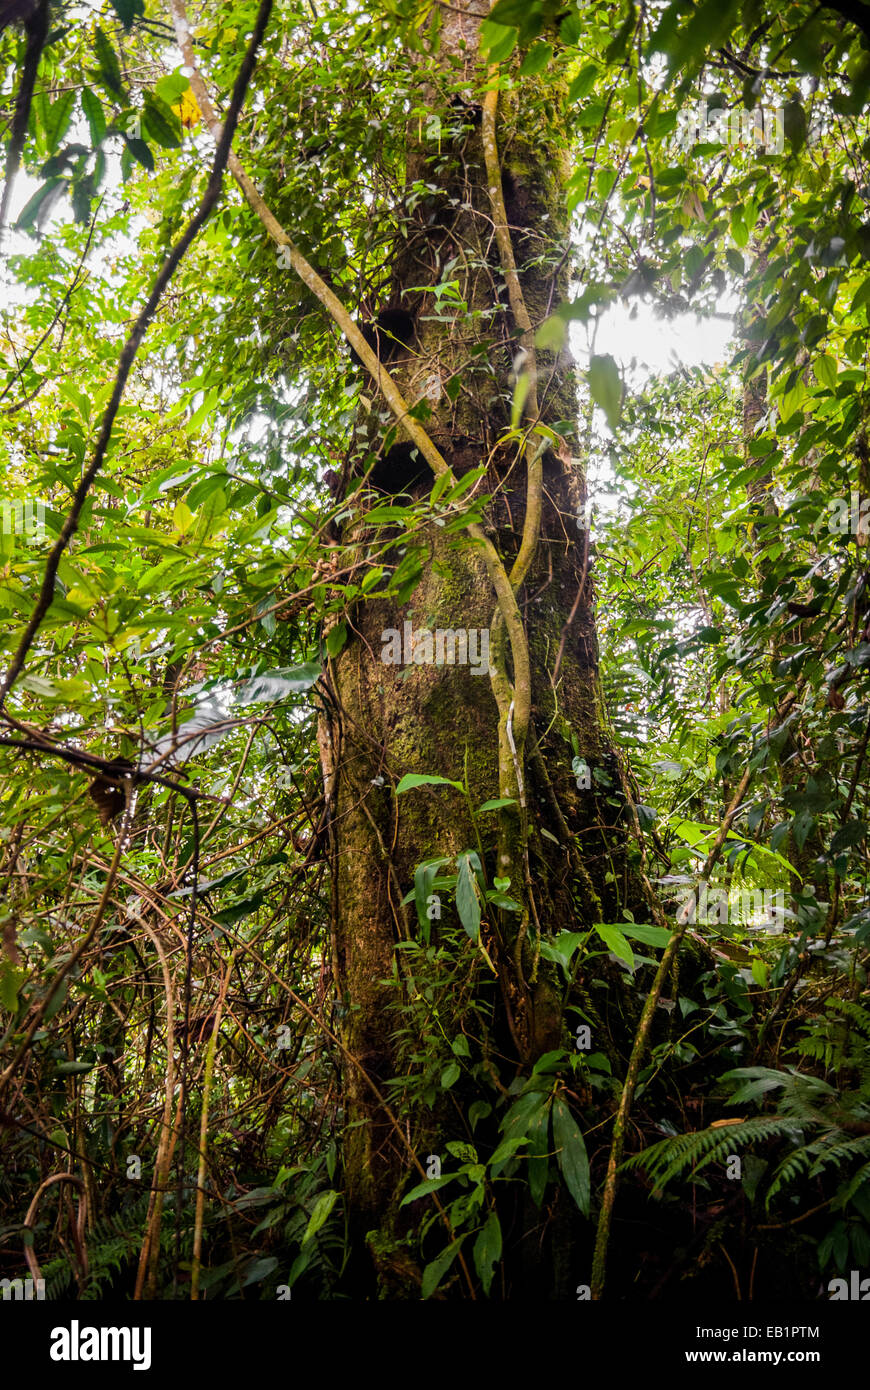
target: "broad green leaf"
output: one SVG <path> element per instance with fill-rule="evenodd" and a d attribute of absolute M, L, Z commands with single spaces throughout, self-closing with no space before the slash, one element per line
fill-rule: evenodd
<path fill-rule="evenodd" d="M 524 77 L 535 75 L 544 69 L 552 58 L 553 50 L 551 44 L 541 41 L 537 41 L 530 48 L 526 54 L 519 68 L 518 75 Z"/>
<path fill-rule="evenodd" d="M 591 63 L 584 66 L 581 70 L 572 80 L 568 93 L 568 101 L 572 104 L 585 98 L 592 90 L 598 74 L 598 67 Z"/>
<path fill-rule="evenodd" d="M 442 857 L 435 859 L 423 861 L 415 870 L 413 896 L 420 925 L 425 934 L 429 930 L 428 899 L 432 893 L 433 883 L 439 868 L 450 861 Z"/>
<path fill-rule="evenodd" d="M 261 1282 L 274 1273 L 278 1266 L 279 1262 L 277 1258 L 272 1256 L 257 1258 L 249 1265 L 241 1282 L 243 1288 L 255 1283 Z"/>
<path fill-rule="evenodd" d="M 540 4 L 536 5 L 535 0 L 496 0 L 495 4 L 490 11 L 490 21 L 498 24 L 519 26 L 524 24 L 530 11 L 536 8 L 540 11 Z"/>
<path fill-rule="evenodd" d="M 458 1178 L 459 1172 L 444 1174 L 437 1178 L 427 1179 L 413 1187 L 402 1199 L 400 1205 L 403 1206 L 430 1194 Z"/>
<path fill-rule="evenodd" d="M 115 10 L 125 29 L 129 30 L 137 18 L 145 17 L 145 5 L 144 0 L 111 0 L 112 5 Z"/>
<path fill-rule="evenodd" d="M 50 104 L 46 113 L 43 133 L 47 155 L 53 155 L 57 149 L 70 124 L 77 95 L 76 91 L 72 90 L 62 94 Z"/>
<path fill-rule="evenodd" d="M 437 1258 L 427 1265 L 423 1271 L 421 1293 L 424 1300 L 429 1298 L 436 1289 L 449 1269 L 460 1250 L 466 1235 L 464 1235 L 452 1242 Z"/>
<path fill-rule="evenodd" d="M 330 628 L 325 637 L 325 645 L 327 653 L 330 658 L 336 658 L 346 644 L 348 636 L 348 625 L 344 620 Z"/>
<path fill-rule="evenodd" d="M 405 774 L 400 781 L 396 789 L 396 796 L 408 790 L 424 785 L 448 785 L 462 791 L 462 784 L 437 775 L 419 774 Z"/>
<path fill-rule="evenodd" d="M 125 149 L 137 162 L 150 172 L 154 171 L 155 167 L 154 159 L 148 144 L 141 139 L 124 134 Z"/>
<path fill-rule="evenodd" d="M 610 950 L 618 957 L 624 960 L 632 967 L 634 966 L 634 954 L 622 929 L 612 925 L 595 924 L 595 930 Z"/>
<path fill-rule="evenodd" d="M 531 377 L 527 371 L 522 371 L 516 381 L 512 400 L 511 419 L 511 429 L 517 429 L 522 418 L 524 405 L 531 387 Z"/>
<path fill-rule="evenodd" d="M 66 185 L 66 180 L 59 177 L 52 177 L 39 187 L 27 202 L 19 215 L 15 225 L 17 229 L 22 231 L 30 230 L 41 214 L 43 218 L 49 213 L 52 205 L 60 195 Z"/>
<path fill-rule="evenodd" d="M 472 868 L 468 853 L 457 856 L 458 877 L 456 895 L 457 910 L 464 929 L 472 941 L 478 941 L 481 915 L 476 877 Z"/>
<path fill-rule="evenodd" d="M 623 936 L 630 939 L 639 941 L 643 944 L 656 948 L 666 947 L 670 941 L 672 933 L 666 929 L 649 925 L 642 925 L 625 922 L 618 925 Z"/>
<path fill-rule="evenodd" d="M 543 939 L 540 946 L 541 954 L 544 958 L 554 961 L 561 965 L 567 976 L 572 956 L 586 938 L 586 933 L 582 933 L 562 931 L 553 940 Z"/>
<path fill-rule="evenodd" d="M 170 107 L 155 94 L 146 91 L 144 95 L 144 124 L 147 134 L 160 145 L 168 149 L 178 148 L 182 141 L 182 128 L 181 123 Z"/>
<path fill-rule="evenodd" d="M 529 1127 L 529 1143 L 527 1151 L 530 1196 L 537 1207 L 541 1206 L 546 1186 L 549 1169 L 548 1144 L 551 1111 L 549 1106 L 545 1106 L 535 1116 Z"/>
<path fill-rule="evenodd" d="M 340 1195 L 337 1191 L 328 1190 L 319 1194 L 314 1206 L 301 1242 L 303 1246 L 318 1232 L 328 1219 Z"/>
<path fill-rule="evenodd" d="M 480 24 L 480 42 L 482 55 L 491 63 L 495 64 L 503 62 L 512 52 L 517 42 L 517 32 L 515 28 L 487 19 Z"/>
<path fill-rule="evenodd" d="M 494 1274 L 494 1269 L 502 1255 L 502 1234 L 498 1217 L 493 1210 L 489 1215 L 475 1242 L 473 1254 L 475 1268 L 485 1293 L 489 1294 Z"/>
<path fill-rule="evenodd" d="M 837 382 L 837 364 L 835 359 L 829 355 L 824 354 L 813 360 L 813 373 L 820 384 L 830 389 L 835 389 Z"/>
<path fill-rule="evenodd" d="M 7 961 L 1 961 L 0 966 L 0 1007 L 11 1013 L 17 1012 L 18 1006 L 18 991 L 26 976 L 26 972 L 17 968 Z"/>
<path fill-rule="evenodd" d="M 545 319 L 538 329 L 535 335 L 535 344 L 538 349 L 558 351 L 564 347 L 567 339 L 567 323 L 560 315 L 554 314 Z"/>
<path fill-rule="evenodd" d="M 155 755 L 161 755 L 175 749 L 173 755 L 176 761 L 185 760 L 226 736 L 238 714 L 238 708 L 252 704 L 277 701 L 309 689 L 320 676 L 320 667 L 314 663 L 303 663 L 296 667 L 279 668 L 262 674 L 234 688 L 229 685 L 219 686 L 200 695 L 196 702 L 192 717 L 181 724 L 176 735 L 169 733 L 157 741 L 153 750 Z"/>
<path fill-rule="evenodd" d="M 99 76 L 102 83 L 114 97 L 124 99 L 126 95 L 122 79 L 120 64 L 114 47 L 102 28 L 98 25 L 95 30 L 94 37 L 94 47 L 99 69 Z"/>
<path fill-rule="evenodd" d="M 553 1135 L 559 1166 L 568 1188 L 583 1216 L 588 1216 L 590 1207 L 590 1173 L 587 1153 L 583 1136 L 564 1101 L 558 1096 L 553 1103 Z"/>
<path fill-rule="evenodd" d="M 193 523 L 194 518 L 192 512 L 188 506 L 184 501 L 179 501 L 173 509 L 172 519 L 173 525 L 182 535 L 189 531 Z"/>
<path fill-rule="evenodd" d="M 743 207 L 739 205 L 732 209 L 730 221 L 730 228 L 732 237 L 737 247 L 742 249 L 748 244 L 750 232 L 745 220 Z"/>
<path fill-rule="evenodd" d="M 610 354 L 592 356 L 587 374 L 591 396 L 595 403 L 604 411 L 610 428 L 614 430 L 618 424 L 621 412 L 622 384 L 617 364 Z"/>
<path fill-rule="evenodd" d="M 447 1090 L 458 1080 L 461 1073 L 461 1069 L 458 1063 L 452 1062 L 441 1072 L 440 1082 L 442 1089 Z"/>

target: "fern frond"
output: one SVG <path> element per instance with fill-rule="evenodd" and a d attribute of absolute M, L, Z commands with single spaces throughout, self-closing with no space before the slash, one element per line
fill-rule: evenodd
<path fill-rule="evenodd" d="M 717 1127 L 665 1139 L 629 1159 L 623 1167 L 636 1166 L 644 1168 L 655 1183 L 655 1192 L 659 1193 L 670 1182 L 690 1169 L 697 1173 L 711 1163 L 724 1161 L 734 1150 L 756 1141 L 785 1136 L 795 1137 L 795 1123 L 789 1118 L 777 1115 L 755 1117 L 727 1127 Z"/>

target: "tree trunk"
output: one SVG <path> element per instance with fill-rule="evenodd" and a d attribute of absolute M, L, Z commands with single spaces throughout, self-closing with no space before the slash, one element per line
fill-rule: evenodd
<path fill-rule="evenodd" d="M 518 597 L 531 658 L 532 712 L 520 782 L 528 816 L 514 806 L 472 818 L 471 810 L 499 795 L 499 711 L 480 655 L 492 622 L 495 598 L 480 549 L 465 531 L 430 522 L 422 530 L 425 554 L 417 583 L 404 603 L 376 598 L 357 605 L 348 622 L 349 638 L 326 672 L 320 742 L 331 815 L 333 965 L 346 1064 L 343 1080 L 346 1110 L 345 1178 L 356 1246 L 374 1249 L 383 1293 L 414 1285 L 392 1239 L 400 1231 L 396 1205 L 406 1179 L 450 1138 L 467 1137 L 455 1113 L 460 1087 L 396 1122 L 381 1102 L 388 1081 L 409 1065 L 394 1036 L 418 984 L 400 941 L 420 937 L 416 908 L 401 905 L 423 860 L 476 851 L 489 886 L 504 874 L 503 844 L 517 844 L 508 892 L 523 912 L 484 908 L 479 950 L 466 939 L 464 1005 L 474 1000 L 487 1012 L 487 1064 L 504 1086 L 545 1051 L 573 1045 L 560 976 L 539 954 L 540 937 L 620 919 L 621 908 L 639 900 L 627 850 L 622 775 L 609 737 L 600 683 L 582 462 L 557 432 L 543 454 L 543 504 L 538 549 Z M 407 182 L 430 186 L 408 217 L 374 336 L 407 401 L 426 403 L 424 426 L 458 478 L 484 463 L 487 472 L 468 495 L 490 494 L 483 526 L 509 569 L 518 553 L 525 518 L 528 456 L 500 437 L 509 426 L 521 332 L 509 308 L 484 160 L 475 7 L 467 3 L 444 10 L 439 59 L 445 84 L 463 93 L 446 109 L 427 94 L 442 123 L 439 140 L 409 144 Z M 500 96 L 498 133 L 505 207 L 525 303 L 534 329 L 567 297 L 569 226 L 564 208 L 559 103 L 536 79 L 524 81 L 522 103 Z M 393 440 L 376 404 L 360 428 L 364 449 L 378 455 L 368 479 L 380 492 L 426 499 L 434 479 L 406 442 Z M 537 350 L 537 386 L 541 423 L 577 425 L 576 385 L 569 356 Z M 407 665 L 406 637 L 421 630 L 478 633 L 477 664 L 439 664 L 422 637 L 416 660 Z M 407 773 L 432 774 L 467 784 L 468 797 L 446 786 L 422 786 L 396 797 L 396 784 Z M 364 566 L 373 535 L 358 513 L 344 539 Z M 456 913 L 441 894 L 441 916 L 431 922 L 433 948 Z M 593 1019 L 594 1007 L 580 979 L 573 997 Z M 602 1024 L 592 1045 L 611 1050 Z M 392 563 L 402 559 L 402 537 L 396 537 Z M 452 280 L 456 293 L 432 290 Z"/>

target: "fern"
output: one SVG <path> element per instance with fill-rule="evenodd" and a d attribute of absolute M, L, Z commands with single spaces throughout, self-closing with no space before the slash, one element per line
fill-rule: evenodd
<path fill-rule="evenodd" d="M 761 1116 L 732 1125 L 716 1127 L 662 1140 L 628 1159 L 623 1167 L 643 1167 L 655 1181 L 655 1194 L 659 1195 L 668 1183 L 688 1170 L 696 1173 L 711 1163 L 721 1162 L 737 1148 L 755 1141 L 778 1137 L 795 1137 L 795 1122 L 783 1116 Z"/>
<path fill-rule="evenodd" d="M 775 1069 L 757 1066 L 735 1069 L 722 1076 L 725 1083 L 734 1083 L 730 1104 L 763 1103 L 777 1094 L 777 1113 L 667 1138 L 627 1160 L 623 1167 L 641 1167 L 654 1180 L 656 1196 L 672 1181 L 724 1160 L 736 1150 L 756 1141 L 781 1140 L 790 1145 L 766 1184 L 765 1206 L 800 1182 L 823 1178 L 832 1170 L 841 1182 L 832 1199 L 838 1208 L 863 1203 L 870 1178 L 870 1010 L 851 1000 L 833 999 L 827 1002 L 825 1018 L 815 1020 L 798 1046 L 799 1053 L 824 1067 L 828 1075 L 839 1076 L 844 1072 L 858 1083 L 850 1088 L 792 1066 Z"/>

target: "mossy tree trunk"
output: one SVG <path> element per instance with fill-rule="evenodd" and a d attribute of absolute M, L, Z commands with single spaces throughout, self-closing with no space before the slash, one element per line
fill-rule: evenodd
<path fill-rule="evenodd" d="M 425 554 L 418 580 L 406 603 L 370 599 L 350 613 L 348 640 L 327 671 L 321 747 L 330 803 L 334 878 L 333 963 L 346 1062 L 345 1174 L 355 1242 L 383 1251 L 396 1227 L 397 1199 L 417 1160 L 466 1133 L 460 1121 L 461 1086 L 411 1114 L 388 1113 L 378 1098 L 408 1060 L 393 1037 L 419 984 L 399 942 L 420 936 L 416 908 L 401 905 L 423 860 L 478 851 L 489 885 L 499 876 L 499 812 L 473 817 L 470 809 L 499 796 L 498 711 L 487 673 L 468 664 L 385 663 L 389 631 L 489 631 L 495 596 L 479 549 L 463 530 L 433 523 L 424 528 Z M 558 427 L 544 455 L 542 521 L 534 561 L 518 596 L 532 660 L 532 713 L 522 775 L 528 814 L 528 845 L 514 862 L 509 894 L 522 903 L 525 913 L 484 909 L 480 940 L 495 970 L 469 940 L 461 994 L 485 1006 L 490 1023 L 487 1065 L 504 1086 L 545 1051 L 572 1045 L 563 984 L 555 966 L 539 956 L 540 938 L 618 919 L 621 907 L 638 899 L 628 851 L 622 777 L 607 727 L 600 682 L 582 461 L 571 455 L 578 405 L 571 359 L 538 349 L 536 370 L 541 423 Z M 525 514 L 527 458 L 503 433 L 510 427 L 520 344 L 496 244 L 481 132 L 482 72 L 476 61 L 478 17 L 462 4 L 442 12 L 441 75 L 453 103 L 436 106 L 441 137 L 408 148 L 407 185 L 417 185 L 382 309 L 378 349 L 410 402 L 425 402 L 424 426 L 458 477 L 484 463 L 487 472 L 467 496 L 489 495 L 483 524 L 508 569 L 518 553 Z M 527 311 L 535 328 L 564 300 L 568 289 L 569 225 L 563 202 L 564 139 L 559 99 L 534 82 L 524 82 L 519 92 L 500 96 L 498 134 L 505 206 Z M 377 491 L 426 499 L 434 479 L 401 439 L 394 443 L 376 403 L 360 427 Z M 468 798 L 446 786 L 425 786 L 396 797 L 396 784 L 407 773 L 432 774 L 468 784 Z M 372 532 L 356 520 L 347 540 L 363 560 Z M 433 944 L 454 918 L 454 902 L 443 895 L 442 917 L 431 922 Z M 394 1293 L 405 1274 L 381 1254 L 381 1279 Z"/>

